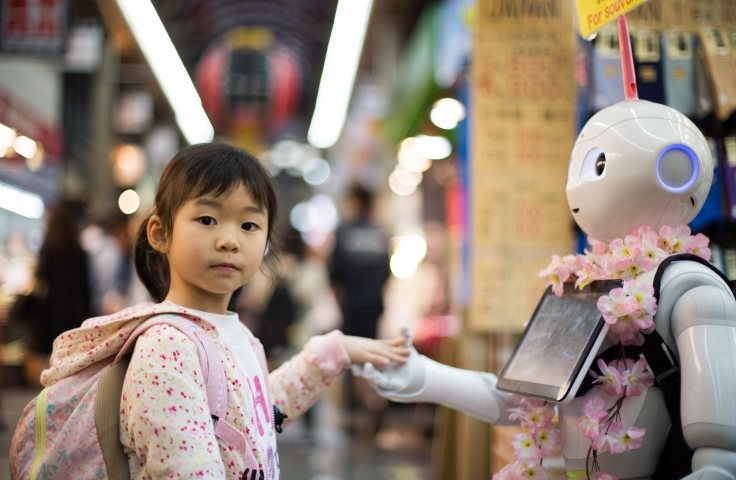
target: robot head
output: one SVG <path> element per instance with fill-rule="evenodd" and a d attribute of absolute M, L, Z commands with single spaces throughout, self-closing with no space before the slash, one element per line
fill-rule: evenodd
<path fill-rule="evenodd" d="M 666 106 L 641 100 L 621 102 L 602 110 L 592 117 L 581 131 L 573 149 L 568 170 L 567 199 L 575 220 L 582 230 L 595 239 L 607 242 L 627 236 L 632 230 L 646 224 L 657 230 L 664 225 L 674 226 L 689 223 L 697 215 L 707 196 L 712 183 L 714 164 L 707 142 L 695 125 L 684 115 Z"/>

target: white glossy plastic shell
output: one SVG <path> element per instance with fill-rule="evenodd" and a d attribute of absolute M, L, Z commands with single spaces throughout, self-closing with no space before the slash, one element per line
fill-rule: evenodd
<path fill-rule="evenodd" d="M 714 163 L 706 140 L 694 124 L 686 117 L 670 107 L 642 100 L 620 102 L 599 112 L 590 119 L 581 132 L 571 155 L 567 187 L 568 202 L 577 223 L 590 237 L 607 242 L 628 235 L 632 230 L 647 224 L 658 230 L 663 225 L 675 226 L 688 223 L 697 215 L 706 198 L 712 182 Z M 690 187 L 679 193 L 672 192 L 659 179 L 657 173 L 657 160 L 664 149 L 677 144 L 685 145 L 696 155 L 698 163 L 698 176 Z M 602 175 L 591 174 L 590 159 L 596 149 L 602 151 L 606 162 Z"/>

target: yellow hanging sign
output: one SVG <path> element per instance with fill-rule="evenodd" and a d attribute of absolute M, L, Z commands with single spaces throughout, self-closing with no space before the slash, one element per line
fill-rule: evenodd
<path fill-rule="evenodd" d="M 620 16 L 633 9 L 647 0 L 577 0 L 577 6 L 581 29 L 581 34 L 583 38 L 588 38 L 598 29 L 616 19 Z"/>

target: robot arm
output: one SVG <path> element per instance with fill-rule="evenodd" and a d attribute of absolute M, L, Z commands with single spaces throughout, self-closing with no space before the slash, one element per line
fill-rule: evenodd
<path fill-rule="evenodd" d="M 354 368 L 353 372 L 357 375 L 365 377 L 382 396 L 390 400 L 402 403 L 422 402 L 439 404 L 465 413 L 481 420 L 497 425 L 510 425 L 514 422 L 509 421 L 507 409 L 515 407 L 516 403 L 511 400 L 512 395 L 496 390 L 497 377 L 492 374 L 454 368 L 434 361 L 420 354 L 412 346 L 412 351 L 405 365 L 392 364 L 381 372 L 369 363 L 362 367 Z"/>
<path fill-rule="evenodd" d="M 713 286 L 702 286 L 689 290 L 678 299 L 672 312 L 672 331 L 680 355 L 682 388 L 681 393 L 681 414 L 684 437 L 688 444 L 696 450 L 692 462 L 693 474 L 686 479 L 715 480 L 736 480 L 736 394 L 736 301 L 728 292 Z"/>

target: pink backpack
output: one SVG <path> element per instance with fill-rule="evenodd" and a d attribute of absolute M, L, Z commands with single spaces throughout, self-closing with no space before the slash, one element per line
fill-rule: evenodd
<path fill-rule="evenodd" d="M 94 363 L 46 388 L 25 408 L 13 438 L 10 453 L 11 480 L 73 479 L 96 480 L 100 479 L 129 480 L 130 475 L 127 457 L 119 440 L 120 407 L 123 384 L 133 346 L 138 337 L 152 326 L 163 324 L 172 326 L 183 333 L 196 345 L 206 384 L 208 406 L 215 426 L 215 435 L 230 446 L 244 453 L 248 447 L 244 434 L 224 420 L 227 406 L 227 396 L 224 365 L 212 339 L 204 330 L 193 322 L 165 312 L 144 321 L 133 331 L 115 357 L 102 362 Z"/>

